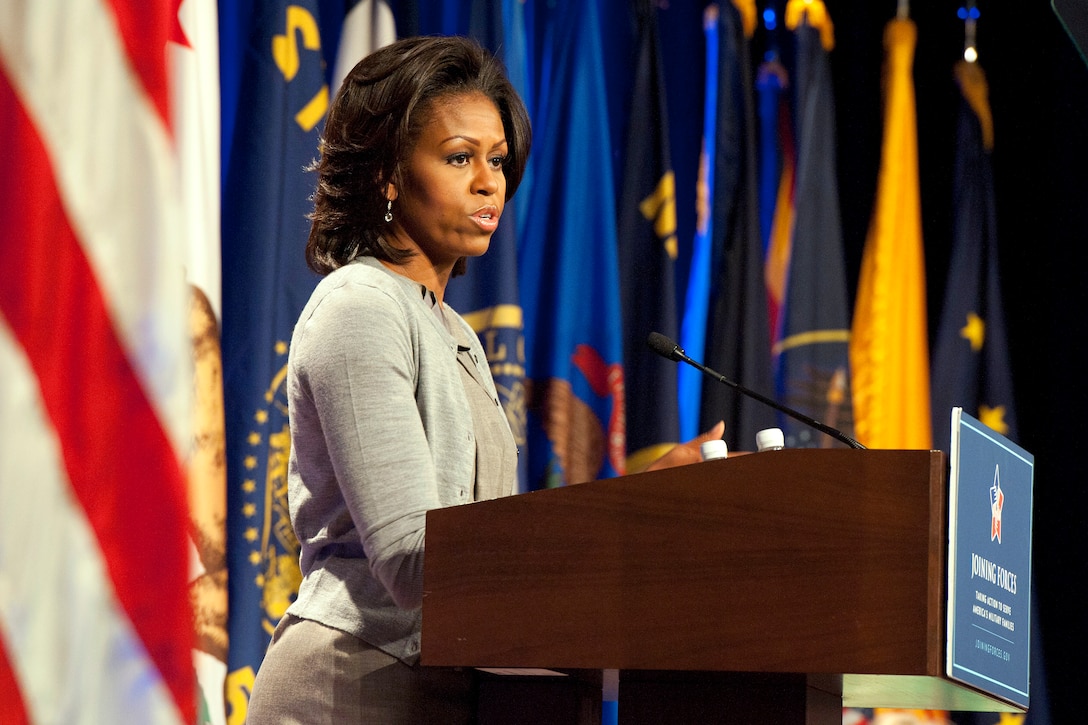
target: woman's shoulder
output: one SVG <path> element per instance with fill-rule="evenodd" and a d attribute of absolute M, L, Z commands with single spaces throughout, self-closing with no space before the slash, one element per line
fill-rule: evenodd
<path fill-rule="evenodd" d="M 412 316 L 410 300 L 404 287 L 385 270 L 366 263 L 354 262 L 333 271 L 320 280 L 299 316 L 296 332 L 328 327 L 331 332 L 342 331 L 361 326 L 372 328 L 383 321 L 403 320 Z"/>
<path fill-rule="evenodd" d="M 307 305 L 308 311 L 312 314 L 321 307 L 336 304 L 353 306 L 362 302 L 379 305 L 390 304 L 401 306 L 408 300 L 408 289 L 393 273 L 387 270 L 378 262 L 368 257 L 345 265 L 328 274 L 318 283 Z"/>
<path fill-rule="evenodd" d="M 358 287 L 383 291 L 387 293 L 395 293 L 401 290 L 403 286 L 394 273 L 384 267 L 381 262 L 372 257 L 361 257 L 338 268 L 324 277 L 318 285 L 318 289 L 323 287 L 329 290 L 347 287 Z"/>

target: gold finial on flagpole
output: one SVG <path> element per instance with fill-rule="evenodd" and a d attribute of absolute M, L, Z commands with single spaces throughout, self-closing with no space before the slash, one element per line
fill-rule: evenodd
<path fill-rule="evenodd" d="M 788 0 L 785 10 L 785 24 L 788 29 L 795 30 L 804 22 L 819 31 L 822 46 L 829 53 L 834 47 L 834 33 L 833 24 L 823 0 Z"/>

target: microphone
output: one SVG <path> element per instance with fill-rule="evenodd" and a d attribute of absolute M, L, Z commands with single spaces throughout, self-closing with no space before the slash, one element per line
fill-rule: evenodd
<path fill-rule="evenodd" d="M 687 356 L 677 343 L 661 333 L 651 331 L 647 340 L 648 347 L 659 355 L 671 360 L 690 364 L 705 374 L 747 396 L 773 408 L 837 440 L 854 449 L 865 449 L 864 445 L 842 432 L 793 409 L 779 403 L 745 387 L 727 378 Z"/>

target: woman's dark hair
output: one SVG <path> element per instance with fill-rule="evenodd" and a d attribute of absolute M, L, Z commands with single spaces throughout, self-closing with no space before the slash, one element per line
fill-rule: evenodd
<path fill-rule="evenodd" d="M 507 201 L 513 196 L 523 176 L 531 141 L 531 130 L 526 108 L 504 73 L 501 63 L 474 41 L 460 37 L 416 37 L 405 39 L 378 50 L 361 60 L 346 77 L 328 113 L 318 161 L 311 167 L 318 172 L 311 229 L 306 247 L 307 264 L 315 271 L 324 275 L 364 254 L 399 264 L 413 253 L 387 244 L 381 235 L 387 201 L 385 192 L 388 182 L 400 182 L 401 164 L 407 157 L 433 113 L 434 101 L 443 97 L 479 92 L 491 100 L 499 110 L 509 150 L 503 165 Z M 462 259 L 453 274 L 464 271 Z"/>

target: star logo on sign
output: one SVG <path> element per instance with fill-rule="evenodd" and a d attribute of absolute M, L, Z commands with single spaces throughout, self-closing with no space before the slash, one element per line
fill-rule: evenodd
<path fill-rule="evenodd" d="M 995 466 L 994 484 L 989 488 L 989 493 L 991 512 L 991 541 L 996 539 L 999 544 L 1001 543 L 1001 516 L 1004 500 L 1004 494 L 1000 487 L 999 472 L 999 467 Z"/>

